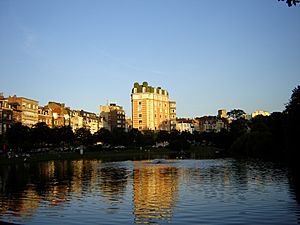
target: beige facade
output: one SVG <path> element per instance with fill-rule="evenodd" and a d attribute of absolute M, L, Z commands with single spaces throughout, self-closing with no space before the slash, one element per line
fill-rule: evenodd
<path fill-rule="evenodd" d="M 219 118 L 223 118 L 227 119 L 228 117 L 226 109 L 222 109 L 218 110 L 218 116 Z"/>
<path fill-rule="evenodd" d="M 74 133 L 77 129 L 82 128 L 83 128 L 83 117 L 81 115 L 79 110 L 72 110 L 71 113 L 71 126 Z"/>
<path fill-rule="evenodd" d="M 171 130 L 175 130 L 176 128 L 176 102 L 174 101 L 170 101 L 170 128 Z"/>
<path fill-rule="evenodd" d="M 0 94 L 0 135 L 6 132 L 8 128 L 10 128 L 13 122 L 13 111 L 10 104 L 9 105 L 7 98 L 6 100 L 1 92 Z"/>
<path fill-rule="evenodd" d="M 261 110 L 258 110 L 256 111 L 251 114 L 252 118 L 253 118 L 260 115 L 263 116 L 270 116 L 271 114 L 269 112 Z"/>
<path fill-rule="evenodd" d="M 48 127 L 52 128 L 53 122 L 52 114 L 52 110 L 47 106 L 38 106 L 38 122 L 43 122 L 47 124 L 48 126 Z"/>
<path fill-rule="evenodd" d="M 100 106 L 100 116 L 103 120 L 103 127 L 111 131 L 115 128 L 126 129 L 126 123 L 125 112 L 122 106 L 117 105 L 113 103 L 111 103 L 111 104 L 103 106 Z"/>
<path fill-rule="evenodd" d="M 91 134 L 93 134 L 99 130 L 99 117 L 94 113 L 81 110 L 80 113 L 80 115 L 83 119 L 83 127 L 90 130 Z"/>
<path fill-rule="evenodd" d="M 132 92 L 131 96 L 132 110 L 132 118 L 133 128 L 136 128 L 140 130 L 164 130 L 171 131 L 171 121 L 176 121 L 176 104 L 174 101 L 170 102 L 169 99 L 169 95 L 167 91 L 159 87 L 155 88 L 148 85 L 147 81 L 142 84 L 135 83 Z M 172 115 L 170 110 L 170 109 L 172 109 Z"/>
<path fill-rule="evenodd" d="M 177 118 L 176 121 L 176 130 L 181 131 L 179 132 L 184 132 L 184 131 L 188 132 L 193 133 L 195 129 L 194 124 L 194 123 L 193 119 L 179 118 Z"/>
<path fill-rule="evenodd" d="M 21 114 L 20 122 L 24 125 L 31 127 L 37 123 L 38 121 L 38 101 L 22 97 L 18 97 L 15 95 L 11 97 L 10 95 L 8 98 L 8 102 L 11 104 L 17 104 L 20 106 Z"/>
<path fill-rule="evenodd" d="M 71 115 L 70 117 L 71 111 L 69 107 L 65 107 L 65 103 L 49 102 L 48 103 L 47 107 L 52 111 L 53 127 L 70 126 L 71 124 Z"/>

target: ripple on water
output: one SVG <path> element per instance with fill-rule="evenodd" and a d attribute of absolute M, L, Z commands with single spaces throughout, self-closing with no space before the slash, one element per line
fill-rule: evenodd
<path fill-rule="evenodd" d="M 7 221 L 25 224 L 135 224 L 163 224 L 167 223 L 180 224 L 298 224 L 300 217 L 296 194 L 299 190 L 292 184 L 288 176 L 288 170 L 277 165 L 258 161 L 243 161 L 228 159 L 220 159 L 218 160 L 166 160 L 155 163 L 151 161 L 132 161 L 103 163 L 96 160 L 86 160 L 51 162 L 29 164 L 25 167 L 12 167 L 4 168 L 0 166 L 0 218 Z"/>

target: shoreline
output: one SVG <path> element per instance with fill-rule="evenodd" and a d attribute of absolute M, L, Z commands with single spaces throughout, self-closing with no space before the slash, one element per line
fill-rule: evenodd
<path fill-rule="evenodd" d="M 199 146 L 201 147 L 193 147 L 189 150 L 180 152 L 167 149 L 163 148 L 159 149 L 149 149 L 145 150 L 135 149 L 117 150 L 109 149 L 111 150 L 88 151 L 89 150 L 84 151 L 82 155 L 78 152 L 54 152 L 32 153 L 28 156 L 20 156 L 12 158 L 8 158 L 7 155 L 0 155 L 0 165 L 20 163 L 30 163 L 46 161 L 61 160 L 97 160 L 110 161 L 115 160 L 119 161 L 126 160 L 133 160 L 154 159 L 158 158 L 173 159 L 179 158 L 183 159 L 188 158 L 218 158 L 223 156 L 219 153 L 223 150 L 213 147 Z"/>

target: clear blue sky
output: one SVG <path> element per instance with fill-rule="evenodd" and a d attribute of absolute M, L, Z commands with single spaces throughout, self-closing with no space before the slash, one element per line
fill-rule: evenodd
<path fill-rule="evenodd" d="M 293 88 L 300 84 L 300 6 L 289 8 L 284 2 L 255 0 L 243 1 L 232 0 L 216 1 L 192 0 L 74 0 L 25 1 L 0 0 L 0 89 L 6 96 L 14 94 L 38 100 L 42 106 L 49 101 L 63 102 L 75 109 L 82 109 L 98 113 L 100 105 L 105 105 L 107 100 L 124 106 L 127 114 L 131 116 L 130 94 L 134 82 L 148 81 L 150 86 L 160 86 L 168 90 L 172 100 L 177 101 L 177 117 L 195 117 L 209 114 L 214 116 L 220 108 L 232 109 L 240 108 L 250 113 L 258 109 L 270 111 L 282 111 L 290 96 Z"/>

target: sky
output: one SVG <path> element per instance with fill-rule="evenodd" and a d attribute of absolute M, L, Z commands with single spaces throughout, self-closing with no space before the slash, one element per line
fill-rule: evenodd
<path fill-rule="evenodd" d="M 49 1 L 31 0 L 0 0 L 0 90 L 5 96 L 14 95 L 25 97 L 39 101 L 39 105 L 45 105 L 50 101 L 62 102 L 73 109 L 81 109 L 99 114 L 99 106 L 111 102 L 123 106 L 127 115 L 131 117 L 131 102 L 130 95 L 134 82 L 147 81 L 151 86 L 164 88 L 169 92 L 170 100 L 177 101 L 177 117 L 194 117 L 206 115 L 216 115 L 218 109 L 243 109 L 247 114 L 259 109 L 271 112 L 283 110 L 291 95 L 293 89 L 300 84 L 300 6 L 288 7 L 285 2 L 274 0 L 264 1 L 260 0 L 242 1 L 231 0 L 221 1 L 187 0 L 53 0 Z"/>

